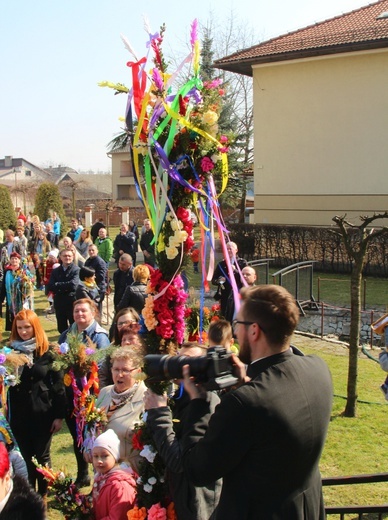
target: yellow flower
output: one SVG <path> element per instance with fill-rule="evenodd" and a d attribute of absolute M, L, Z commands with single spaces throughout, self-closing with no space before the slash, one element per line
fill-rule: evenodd
<path fill-rule="evenodd" d="M 69 387 L 71 385 L 72 381 L 72 379 L 70 375 L 69 374 L 65 374 L 64 377 L 64 382 L 65 386 Z"/>
<path fill-rule="evenodd" d="M 218 120 L 219 117 L 218 117 L 217 113 L 211 110 L 208 110 L 208 111 L 204 113 L 202 119 L 204 123 L 211 126 L 215 124 Z"/>
<path fill-rule="evenodd" d="M 159 253 L 165 250 L 165 245 L 163 239 L 163 235 L 161 234 L 160 233 L 157 246 L 157 250 Z"/>

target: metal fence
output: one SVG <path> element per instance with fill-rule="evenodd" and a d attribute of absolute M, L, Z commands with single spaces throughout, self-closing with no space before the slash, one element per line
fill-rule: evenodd
<path fill-rule="evenodd" d="M 286 267 L 278 271 L 272 275 L 273 283 L 285 287 L 294 297 L 302 314 L 305 315 L 304 308 L 306 307 L 317 310 L 319 309 L 313 294 L 313 269 L 314 261 L 304 261 Z"/>
<path fill-rule="evenodd" d="M 372 518 L 378 520 L 388 519 L 388 504 L 383 504 L 381 505 L 360 505 L 338 506 L 329 506 L 325 508 L 326 516 L 337 515 L 341 520 L 345 520 L 345 515 L 352 515 L 356 514 L 358 519 L 370 520 Z M 358 484 L 366 484 L 380 482 L 388 482 L 388 473 L 384 473 L 380 474 L 373 474 L 359 475 L 323 478 L 322 481 L 323 486 L 353 485 Z M 356 518 L 353 515 L 352 518 Z"/>

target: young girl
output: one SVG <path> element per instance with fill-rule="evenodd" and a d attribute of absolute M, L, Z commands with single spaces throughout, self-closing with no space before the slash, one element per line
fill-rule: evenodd
<path fill-rule="evenodd" d="M 120 441 L 116 434 L 112 429 L 108 429 L 104 433 L 97 437 L 94 443 L 92 453 L 95 475 L 93 487 L 93 503 L 95 520 L 127 520 L 127 512 L 134 507 L 136 492 L 136 482 L 129 470 L 125 471 L 118 466 L 118 462 L 120 454 Z"/>

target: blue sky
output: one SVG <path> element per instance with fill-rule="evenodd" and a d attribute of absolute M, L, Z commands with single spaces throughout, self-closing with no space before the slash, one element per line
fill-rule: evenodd
<path fill-rule="evenodd" d="M 0 56 L 0 157 L 7 155 L 23 158 L 39 166 L 67 165 L 78 170 L 110 170 L 110 161 L 106 154 L 106 145 L 122 127 L 118 117 L 125 115 L 125 95 L 114 96 L 112 91 L 96 86 L 99 81 L 106 80 L 130 84 L 129 70 L 125 63 L 131 59 L 120 38 L 120 34 L 125 35 L 140 57 L 145 54 L 146 35 L 142 18 L 146 15 L 154 32 L 165 22 L 167 26 L 164 52 L 170 56 L 176 53 L 181 55 L 188 39 L 191 23 L 196 17 L 203 25 L 211 18 L 224 24 L 232 15 L 253 30 L 258 42 L 343 13 L 367 4 L 366 0 L 202 0 L 191 2 L 173 0 L 162 1 L 106 0 L 15 0 L 1 2 Z"/>

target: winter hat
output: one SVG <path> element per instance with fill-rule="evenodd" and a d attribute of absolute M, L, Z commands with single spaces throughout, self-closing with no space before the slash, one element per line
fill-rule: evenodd
<path fill-rule="evenodd" d="M 48 254 L 48 256 L 52 256 L 56 258 L 58 257 L 58 250 L 56 249 L 51 250 Z"/>
<path fill-rule="evenodd" d="M 93 445 L 93 448 L 98 447 L 104 448 L 110 452 L 117 462 L 120 457 L 120 441 L 117 435 L 112 429 L 109 429 L 97 437 Z"/>

